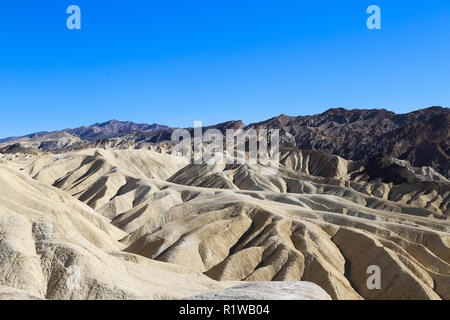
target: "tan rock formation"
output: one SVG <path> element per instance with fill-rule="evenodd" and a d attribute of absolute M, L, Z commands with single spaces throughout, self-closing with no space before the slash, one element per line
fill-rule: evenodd
<path fill-rule="evenodd" d="M 321 155 L 304 153 L 301 162 L 298 154 L 288 154 L 278 172 L 257 164 L 227 165 L 190 165 L 182 158 L 145 150 L 107 150 L 91 149 L 58 155 L 47 155 L 23 160 L 5 161 L 1 171 L 0 204 L 6 210 L 0 211 L 1 250 L 7 258 L 0 261 L 1 285 L 22 290 L 42 298 L 180 298 L 230 285 L 232 281 L 310 281 L 320 286 L 334 299 L 449 299 L 450 263 L 450 222 L 448 218 L 449 182 L 414 182 L 396 185 L 363 179 L 358 166 L 335 157 L 323 159 Z M 73 292 L 65 288 L 66 280 L 74 274 L 65 269 L 77 265 L 82 275 L 82 290 Z M 381 271 L 381 289 L 369 290 L 367 268 L 372 265 L 379 266 Z"/>

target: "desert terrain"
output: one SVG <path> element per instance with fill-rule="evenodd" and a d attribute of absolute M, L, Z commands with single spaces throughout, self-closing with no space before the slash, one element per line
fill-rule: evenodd
<path fill-rule="evenodd" d="M 208 127 L 223 131 L 227 129 L 279 129 L 282 138 L 278 171 L 262 163 L 231 164 L 224 162 L 194 164 L 172 151 L 175 144 L 169 140 L 174 129 L 156 124 L 150 125 L 113 121 L 92 126 L 4 139 L 0 141 L 0 299 L 174 299 L 224 297 L 245 297 L 248 283 L 264 282 L 269 296 L 286 297 L 291 287 L 298 281 L 304 289 L 296 298 L 308 298 L 344 300 L 376 299 L 450 299 L 450 130 L 450 112 L 448 108 L 432 107 L 400 116 L 385 110 L 356 110 L 332 109 L 320 115 L 295 117 L 284 115 L 258 123 L 246 125 L 240 121 L 231 121 Z M 380 289 L 367 288 L 368 267 L 374 265 L 381 269 Z M 267 288 L 274 281 L 274 290 Z"/>

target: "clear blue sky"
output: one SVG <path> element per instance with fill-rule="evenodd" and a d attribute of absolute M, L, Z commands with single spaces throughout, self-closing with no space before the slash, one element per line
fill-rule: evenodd
<path fill-rule="evenodd" d="M 126 1 L 80 0 L 26 1 L 3 1 L 0 5 L 0 100 L 1 116 L 0 137 L 25 134 L 42 130 L 55 130 L 114 119 L 192 127 L 194 120 L 202 120 L 205 125 L 239 118 L 248 123 L 265 119 L 283 113 L 293 115 L 316 114 L 332 107 L 361 108 L 385 108 L 401 113 L 432 105 L 448 106 L 450 99 L 450 0 L 370 0 L 314 1 L 194 0 Z M 66 28 L 66 8 L 71 4 L 79 5 L 82 12 L 82 30 L 72 32 Z M 372 4 L 380 5 L 382 12 L 382 30 L 367 30 L 366 25 L 366 8 Z"/>

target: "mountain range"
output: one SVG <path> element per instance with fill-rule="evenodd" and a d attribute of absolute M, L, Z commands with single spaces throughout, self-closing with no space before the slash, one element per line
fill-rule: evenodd
<path fill-rule="evenodd" d="M 361 110 L 349 110 L 341 108 L 330 109 L 320 114 L 308 116 L 292 116 L 282 115 L 260 122 L 246 125 L 241 121 L 229 121 L 204 128 L 204 130 L 215 127 L 223 132 L 227 129 L 279 129 L 282 137 L 290 137 L 283 140 L 283 144 L 306 150 L 321 150 L 351 160 L 365 160 L 377 154 L 383 154 L 408 161 L 414 166 L 430 166 L 446 177 L 450 177 L 450 109 L 442 107 L 431 107 L 404 114 L 397 114 L 383 109 Z M 40 132 L 17 138 L 7 138 L 0 141 L 0 152 L 7 152 L 13 144 L 46 152 L 59 152 L 95 146 L 110 146 L 126 148 L 148 148 L 152 144 L 170 141 L 174 128 L 158 124 L 139 124 L 128 121 L 110 121 L 73 129 L 66 129 L 54 132 Z"/>

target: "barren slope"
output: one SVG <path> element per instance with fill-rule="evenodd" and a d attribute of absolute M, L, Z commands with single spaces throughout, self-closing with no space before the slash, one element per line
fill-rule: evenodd
<path fill-rule="evenodd" d="M 214 289 L 221 289 L 227 285 L 215 282 L 200 274 L 186 268 L 156 262 L 143 257 L 125 253 L 120 250 L 124 247 L 116 241 L 127 234 L 113 226 L 110 221 L 63 191 L 34 180 L 15 169 L 0 163 L 0 298 L 92 299 L 141 299 L 180 298 Z"/>
<path fill-rule="evenodd" d="M 443 189 L 432 187 L 427 194 L 423 185 L 411 183 L 397 185 L 350 178 L 352 171 L 361 178 L 364 174 L 343 159 L 332 160 L 310 157 L 308 161 L 300 161 L 299 154 L 290 154 L 278 173 L 259 165 L 189 165 L 176 157 L 143 150 L 110 151 L 88 150 L 54 157 L 42 157 L 22 163 L 22 167 L 36 179 L 53 184 L 69 192 L 102 214 L 113 219 L 112 224 L 123 230 L 122 244 L 125 252 L 193 269 L 217 280 L 267 281 L 274 280 L 304 280 L 319 284 L 333 299 L 450 299 L 450 223 L 448 219 L 448 181 L 422 183 L 441 183 Z M 371 265 L 379 265 L 382 271 L 382 290 L 367 290 L 367 268 Z"/>

